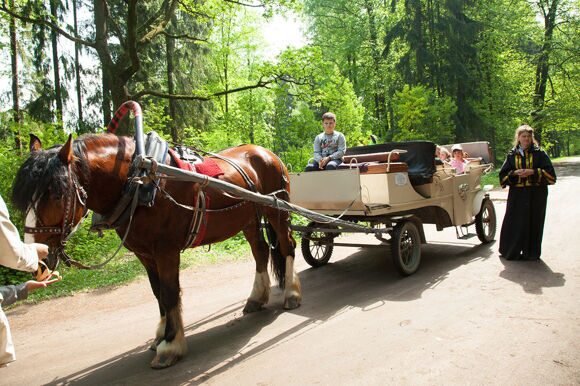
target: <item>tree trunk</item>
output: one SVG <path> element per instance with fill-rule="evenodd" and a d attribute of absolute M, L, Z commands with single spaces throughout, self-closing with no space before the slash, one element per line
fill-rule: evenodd
<path fill-rule="evenodd" d="M 19 94 L 18 60 L 18 52 L 16 30 L 16 22 L 14 17 L 10 17 L 10 22 L 9 28 L 10 38 L 11 60 L 12 84 L 13 114 L 14 123 L 16 127 L 15 144 L 17 149 L 22 153 L 22 146 L 20 128 L 21 117 L 20 117 Z M 10 8 L 14 10 L 14 0 L 10 0 Z"/>
<path fill-rule="evenodd" d="M 544 14 L 544 37 L 542 47 L 536 68 L 535 89 L 533 104 L 534 104 L 533 120 L 536 131 L 536 137 L 538 141 L 542 141 L 542 119 L 541 114 L 544 106 L 547 82 L 549 74 L 549 60 L 552 47 L 552 38 L 554 29 L 556 25 L 556 17 L 558 5 L 560 0 L 547 0 L 545 4 L 543 0 L 539 2 Z M 544 4 L 548 5 L 548 12 L 544 8 Z"/>
<path fill-rule="evenodd" d="M 104 0 L 94 0 L 94 13 L 96 49 L 102 69 L 103 100 L 102 104 L 104 125 L 107 125 L 111 119 L 111 102 L 114 109 L 116 109 L 123 103 L 129 99 L 129 93 L 126 85 L 128 80 L 133 75 L 136 70 L 132 68 L 131 70 L 125 71 L 124 65 L 128 62 L 126 54 L 118 59 L 119 65 L 114 63 L 108 47 L 108 36 L 107 19 L 108 13 L 107 2 Z M 117 134 L 124 135 L 128 133 L 128 122 L 125 118 L 119 125 L 117 130 Z M 128 36 L 127 40 L 135 43 L 134 30 L 128 33 L 128 35 L 132 32 L 133 36 Z"/>
<path fill-rule="evenodd" d="M 53 64 L 54 84 L 55 92 L 56 114 L 57 123 L 63 128 L 63 105 L 61 89 L 60 76 L 59 64 L 58 45 L 58 37 L 57 32 L 53 29 L 51 29 L 51 38 L 52 46 Z M 55 23 L 58 19 L 58 13 L 57 6 L 58 8 L 57 0 L 50 0 L 50 9 L 53 20 Z"/>
<path fill-rule="evenodd" d="M 415 46 L 416 82 L 418 84 L 424 84 L 424 65 L 423 56 L 424 52 L 423 31 L 423 17 L 421 1 L 419 0 L 414 0 L 413 3 L 413 10 L 414 14 L 413 21 L 413 28 L 415 36 Z"/>
<path fill-rule="evenodd" d="M 74 64 L 75 68 L 76 88 L 77 100 L 78 122 L 77 127 L 80 131 L 84 127 L 83 122 L 82 96 L 81 84 L 80 69 L 79 55 L 80 49 L 80 45 L 77 41 L 75 44 L 75 62 Z M 78 36 L 78 32 L 77 9 L 77 0 L 72 0 L 73 13 L 74 33 L 77 38 Z"/>
<path fill-rule="evenodd" d="M 112 117 L 111 104 L 110 86 L 109 85 L 110 83 L 107 75 L 105 69 L 102 69 L 101 75 L 102 77 L 101 82 L 102 80 L 102 98 L 101 105 L 103 117 L 103 125 L 106 126 L 110 121 Z"/>
<path fill-rule="evenodd" d="M 385 101 L 384 92 L 382 89 L 382 78 L 380 68 L 381 61 L 380 58 L 380 53 L 378 49 L 378 36 L 376 22 L 376 18 L 373 5 L 369 0 L 365 0 L 364 5 L 368 16 L 369 34 L 371 54 L 373 61 L 373 73 L 375 80 L 374 91 L 375 113 L 375 118 L 382 124 L 381 126 L 385 133 L 379 132 L 379 136 L 384 136 L 388 130 L 389 126 L 385 115 Z"/>
<path fill-rule="evenodd" d="M 167 85 L 169 94 L 174 94 L 174 65 L 173 60 L 175 53 L 175 42 L 173 38 L 167 35 L 165 36 L 166 49 L 167 77 Z M 171 127 L 171 134 L 173 142 L 179 143 L 179 134 L 178 129 L 176 125 L 176 101 L 170 98 L 168 101 L 169 105 L 169 115 L 171 119 L 170 123 Z"/>

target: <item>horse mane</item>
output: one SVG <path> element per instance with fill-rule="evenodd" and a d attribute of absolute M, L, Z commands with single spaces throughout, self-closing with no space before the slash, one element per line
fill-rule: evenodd
<path fill-rule="evenodd" d="M 43 199 L 48 192 L 54 200 L 72 193 L 68 175 L 68 167 L 57 156 L 63 145 L 57 145 L 45 150 L 41 150 L 31 153 L 21 166 L 14 181 L 12 193 L 12 201 L 16 209 L 26 212 L 34 201 Z M 84 181 L 89 181 L 90 171 L 86 156 L 87 143 L 111 142 L 109 136 L 91 134 L 81 136 L 73 142 L 74 161 L 72 166 L 73 178 L 78 179 L 80 175 Z M 107 141 L 102 140 L 106 137 Z"/>

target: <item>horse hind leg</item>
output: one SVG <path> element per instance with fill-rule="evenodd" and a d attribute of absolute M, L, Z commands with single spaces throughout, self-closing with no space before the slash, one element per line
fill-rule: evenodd
<path fill-rule="evenodd" d="M 270 280 L 267 269 L 268 257 L 268 246 L 263 237 L 260 237 L 259 231 L 257 225 L 253 224 L 243 231 L 245 236 L 251 247 L 256 264 L 256 269 L 253 287 L 250 295 L 243 310 L 244 313 L 249 313 L 261 310 L 265 304 L 269 301 L 270 291 Z"/>
<path fill-rule="evenodd" d="M 298 275 L 296 274 L 294 266 L 295 242 L 291 235 L 289 227 L 288 216 L 286 213 L 274 213 L 268 215 L 268 222 L 267 226 L 273 248 L 269 248 L 275 272 L 279 282 L 284 287 L 284 309 L 294 309 L 300 306 L 302 299 L 301 284 Z"/>

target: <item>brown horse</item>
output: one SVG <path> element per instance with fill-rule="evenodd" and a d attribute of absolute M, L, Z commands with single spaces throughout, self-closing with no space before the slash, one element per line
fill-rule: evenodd
<path fill-rule="evenodd" d="M 26 230 L 29 241 L 46 242 L 51 248 L 50 265 L 54 266 L 62 247 L 63 241 L 88 209 L 100 214 L 110 213 L 120 200 L 128 176 L 136 143 L 130 138 L 104 134 L 83 136 L 73 142 L 71 138 L 62 146 L 42 151 L 40 140 L 35 137 L 31 139 L 31 153 L 18 172 L 13 188 L 13 200 L 16 207 L 26 213 Z M 146 269 L 153 292 L 158 301 L 161 317 L 152 347 L 157 353 L 150 365 L 154 368 L 163 368 L 173 365 L 187 352 L 181 311 L 179 275 L 180 251 L 188 241 L 193 212 L 177 203 L 192 206 L 201 187 L 196 183 L 160 179 L 159 185 L 164 194 L 157 193 L 153 207 L 140 206 L 136 208 L 124 245 L 137 256 Z M 246 202 L 214 189 L 204 188 L 209 200 L 210 210 L 206 212 L 206 230 L 198 245 L 206 245 L 223 241 L 242 231 L 250 245 L 256 264 L 256 270 L 253 288 L 244 308 L 244 312 L 258 311 L 269 300 L 270 282 L 267 270 L 268 260 L 272 256 L 272 266 L 280 286 L 284 288 L 284 308 L 291 309 L 298 307 L 301 301 L 300 282 L 294 270 L 294 255 L 295 243 L 290 231 L 288 213 Z M 265 194 L 280 191 L 284 194 L 289 192 L 287 170 L 279 158 L 266 149 L 252 145 L 243 145 L 222 151 L 220 155 L 231 160 L 245 171 L 259 192 Z M 216 162 L 225 173 L 218 178 L 248 189 L 248 183 L 237 169 L 221 158 L 215 158 Z M 265 239 L 259 223 L 262 216 L 266 219 L 271 249 Z M 115 230 L 123 238 L 130 223 L 126 222 Z"/>

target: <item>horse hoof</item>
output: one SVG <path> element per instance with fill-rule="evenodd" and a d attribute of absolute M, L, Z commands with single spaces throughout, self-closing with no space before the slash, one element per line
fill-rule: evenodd
<path fill-rule="evenodd" d="M 263 309 L 262 305 L 263 304 L 256 301 L 250 300 L 248 300 L 243 310 L 243 314 L 255 312 L 259 311 Z"/>
<path fill-rule="evenodd" d="M 152 369 L 163 369 L 171 366 L 175 364 L 179 361 L 180 357 L 179 357 L 175 355 L 160 355 L 158 354 L 153 360 L 150 365 Z"/>
<path fill-rule="evenodd" d="M 299 307 L 300 305 L 300 300 L 298 297 L 294 297 L 295 296 L 285 299 L 284 305 L 284 309 L 289 310 L 295 309 Z"/>

